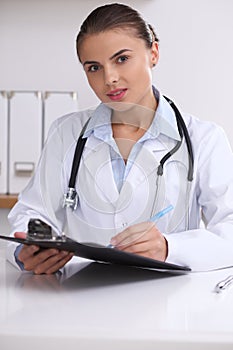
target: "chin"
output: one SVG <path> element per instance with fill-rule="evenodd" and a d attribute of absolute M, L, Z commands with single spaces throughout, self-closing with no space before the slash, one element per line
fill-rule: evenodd
<path fill-rule="evenodd" d="M 108 107 L 114 110 L 115 111 L 123 112 L 128 111 L 135 107 L 136 105 L 134 103 L 126 102 L 116 102 L 110 101 L 112 102 L 105 102 L 104 104 Z"/>

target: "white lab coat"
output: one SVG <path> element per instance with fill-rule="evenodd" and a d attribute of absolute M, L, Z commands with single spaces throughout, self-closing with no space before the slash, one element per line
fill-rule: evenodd
<path fill-rule="evenodd" d="M 153 213 L 171 204 L 174 206 L 174 210 L 163 217 L 156 225 L 165 236 L 168 242 L 168 253 L 167 262 L 189 266 L 193 270 L 209 270 L 233 265 L 233 155 L 222 129 L 212 123 L 201 121 L 191 116 L 183 115 L 191 139 L 194 152 L 194 179 L 191 186 L 189 201 L 189 229 L 185 228 L 187 204 L 186 200 L 188 157 L 185 142 L 181 147 L 165 164 L 160 190 L 155 204 L 158 161 L 175 145 L 175 141 L 161 134 L 156 140 L 147 140 L 137 157 L 119 194 L 114 180 L 108 146 L 102 141 L 91 135 L 88 139 L 83 153 L 76 184 L 79 200 L 78 208 L 74 211 L 62 208 L 63 195 L 67 190 L 75 146 L 83 126 L 94 111 L 87 110 L 62 117 L 53 123 L 36 172 L 26 189 L 20 194 L 18 202 L 9 214 L 9 219 L 12 226 L 12 234 L 16 231 L 27 231 L 28 220 L 33 217 L 39 218 L 50 224 L 56 232 L 63 232 L 81 242 L 97 242 L 103 244 L 108 244 L 112 236 L 121 231 L 125 226 L 148 220 Z M 160 106 L 163 113 L 169 113 L 174 119 L 174 113 L 169 104 L 161 97 Z M 8 259 L 15 264 L 14 254 L 15 244 L 11 243 L 8 248 Z M 202 217 L 205 224 L 201 224 Z"/>

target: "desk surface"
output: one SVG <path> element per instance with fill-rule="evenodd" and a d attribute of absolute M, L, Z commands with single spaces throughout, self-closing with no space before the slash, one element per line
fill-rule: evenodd
<path fill-rule="evenodd" d="M 62 349 L 109 350 L 122 349 L 145 350 L 150 349 L 169 350 L 174 349 L 185 350 L 189 349 L 196 350 L 208 349 L 215 350 L 233 349 L 233 287 L 221 294 L 215 294 L 212 290 L 218 281 L 233 273 L 233 268 L 206 273 L 195 273 L 180 275 L 95 263 L 89 264 L 85 261 L 71 263 L 60 277 L 56 276 L 37 276 L 30 273 L 22 273 L 17 270 L 4 259 L 4 251 L 1 245 L 0 256 L 0 339 L 1 349 L 7 350 L 18 349 L 43 349 L 58 350 Z"/>

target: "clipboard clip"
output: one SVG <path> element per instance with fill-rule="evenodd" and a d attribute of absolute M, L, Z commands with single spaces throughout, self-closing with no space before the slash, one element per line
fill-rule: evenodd
<path fill-rule="evenodd" d="M 26 239 L 30 241 L 36 241 L 40 240 L 51 241 L 66 241 L 66 236 L 63 232 L 62 235 L 58 235 L 52 230 L 51 226 L 41 220 L 36 218 L 33 218 L 29 220 L 28 224 L 28 228 L 27 235 Z"/>

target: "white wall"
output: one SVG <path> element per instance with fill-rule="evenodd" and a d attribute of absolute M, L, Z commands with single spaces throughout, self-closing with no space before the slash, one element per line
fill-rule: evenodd
<path fill-rule="evenodd" d="M 154 82 L 163 92 L 175 100 L 182 109 L 205 119 L 214 120 L 224 127 L 233 145 L 231 101 L 233 82 L 233 23 L 232 19 L 233 11 L 233 0 L 131 0 L 122 2 L 133 6 L 143 13 L 144 17 L 154 25 L 160 38 L 160 45 L 161 51 L 160 62 L 154 72 Z M 80 109 L 96 104 L 97 100 L 87 85 L 85 76 L 75 54 L 75 37 L 81 23 L 88 13 L 98 5 L 113 1 L 81 0 L 0 0 L 0 90 L 24 89 L 41 90 L 78 90 Z"/>

